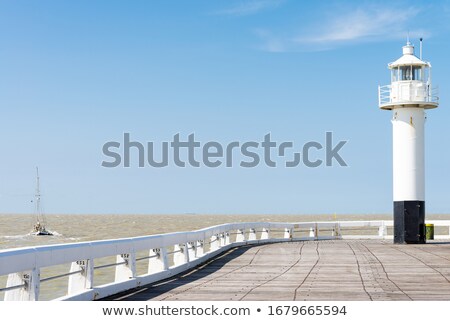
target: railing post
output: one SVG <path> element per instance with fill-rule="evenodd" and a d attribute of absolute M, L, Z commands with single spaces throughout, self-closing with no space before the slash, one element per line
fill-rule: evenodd
<path fill-rule="evenodd" d="M 211 235 L 210 242 L 210 249 L 211 251 L 215 251 L 219 249 L 219 235 L 213 235 L 212 237 Z"/>
<path fill-rule="evenodd" d="M 220 247 L 226 246 L 225 245 L 225 241 L 226 243 L 225 237 L 225 233 L 220 233 L 219 236 L 220 243 Z"/>
<path fill-rule="evenodd" d="M 167 256 L 167 251 L 165 247 L 161 248 L 151 249 L 149 255 L 150 256 L 149 261 L 148 273 L 150 274 L 158 272 L 165 270 L 168 270 L 169 266 Z"/>
<path fill-rule="evenodd" d="M 202 240 L 198 240 L 196 246 L 196 250 L 195 257 L 198 258 L 203 256 L 204 254 L 204 241 Z"/>
<path fill-rule="evenodd" d="M 79 293 L 84 291 L 93 287 L 94 271 L 94 265 L 93 260 L 80 260 L 72 263 L 71 265 L 70 272 L 80 272 L 69 276 L 68 285 L 68 295 Z"/>
<path fill-rule="evenodd" d="M 336 228 L 336 238 L 341 239 L 342 237 L 341 233 L 340 224 L 338 221 L 336 224 L 335 230 Z"/>
<path fill-rule="evenodd" d="M 340 237 L 340 226 L 338 222 L 335 222 L 334 226 L 332 230 L 332 237 L 334 237 L 334 239 L 339 239 Z"/>
<path fill-rule="evenodd" d="M 256 229 L 254 228 L 250 228 L 249 231 L 248 240 L 251 241 L 258 239 L 256 237 Z"/>
<path fill-rule="evenodd" d="M 174 247 L 174 265 L 176 266 L 181 265 L 185 263 L 189 262 L 189 255 L 187 249 L 187 244 L 175 244 Z"/>
<path fill-rule="evenodd" d="M 284 233 L 284 238 L 287 239 L 292 239 L 293 235 L 292 236 L 293 229 L 291 228 L 285 228 Z"/>
<path fill-rule="evenodd" d="M 236 232 L 236 242 L 244 242 L 246 241 L 245 234 L 245 230 L 243 229 L 238 229 Z"/>
<path fill-rule="evenodd" d="M 187 247 L 188 261 L 190 261 L 195 258 L 196 258 L 196 242 L 188 242 L 186 245 Z"/>
<path fill-rule="evenodd" d="M 23 287 L 5 292 L 4 301 L 38 301 L 40 286 L 40 273 L 39 269 L 35 269 L 29 271 L 13 273 L 9 274 L 8 277 L 6 287 L 10 287 L 23 285 Z"/>
<path fill-rule="evenodd" d="M 225 245 L 229 245 L 231 243 L 230 238 L 230 232 L 228 231 L 224 233 L 225 237 Z"/>
<path fill-rule="evenodd" d="M 260 238 L 261 240 L 265 240 L 270 238 L 270 232 L 269 228 L 265 228 L 265 226 L 262 230 L 261 236 Z"/>
<path fill-rule="evenodd" d="M 318 225 L 319 224 L 315 223 L 313 228 L 312 226 L 310 229 L 309 237 L 311 237 L 315 239 L 316 241 L 318 238 Z"/>
<path fill-rule="evenodd" d="M 379 104 L 377 105 L 381 105 L 381 87 L 379 84 L 378 89 L 378 96 Z"/>
<path fill-rule="evenodd" d="M 125 263 L 116 266 L 115 275 L 115 282 L 125 281 L 136 277 L 136 260 L 135 253 L 126 253 L 124 254 L 117 255 L 116 259 L 116 263 Z"/>
<path fill-rule="evenodd" d="M 383 220 L 380 226 L 379 225 L 378 236 L 383 238 L 384 238 L 384 237 L 386 234 L 386 228 L 385 223 Z"/>

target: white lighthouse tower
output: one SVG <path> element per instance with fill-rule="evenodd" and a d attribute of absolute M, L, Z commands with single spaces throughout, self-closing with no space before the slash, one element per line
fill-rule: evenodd
<path fill-rule="evenodd" d="M 422 60 L 422 39 L 420 39 L 420 59 L 414 55 L 414 46 L 408 41 L 403 48 L 403 54 L 399 59 L 387 65 L 391 72 L 391 85 L 379 86 L 379 108 L 386 110 L 392 110 L 393 138 L 393 190 L 394 212 L 394 243 L 425 243 L 425 186 L 424 163 L 424 126 L 426 118 L 425 110 L 438 107 L 437 89 L 432 87 L 431 78 L 431 64 Z"/>

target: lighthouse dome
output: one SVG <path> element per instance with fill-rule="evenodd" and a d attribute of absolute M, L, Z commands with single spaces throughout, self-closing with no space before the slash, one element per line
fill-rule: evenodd
<path fill-rule="evenodd" d="M 414 46 L 409 42 L 402 48 L 403 50 L 403 56 L 388 65 L 389 69 L 392 69 L 401 66 L 406 66 L 404 65 L 413 66 L 426 66 L 431 67 L 430 63 L 424 61 L 420 59 L 414 55 Z"/>

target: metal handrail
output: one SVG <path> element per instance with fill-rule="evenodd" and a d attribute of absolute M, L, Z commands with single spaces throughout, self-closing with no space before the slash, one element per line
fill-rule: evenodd
<path fill-rule="evenodd" d="M 18 285 L 2 288 L 0 288 L 0 292 L 4 292 L 13 290 L 18 289 L 25 288 L 26 284 L 20 284 L 22 285 Z"/>
<path fill-rule="evenodd" d="M 45 278 L 40 279 L 40 283 L 45 282 L 56 279 L 68 276 L 78 274 L 82 272 L 82 270 L 76 270 L 78 271 L 74 271 L 58 275 Z"/>
<path fill-rule="evenodd" d="M 121 262 L 108 264 L 96 266 L 94 266 L 94 270 L 97 269 L 107 268 L 121 265 L 125 265 L 128 263 L 125 261 L 123 262 Z"/>
<path fill-rule="evenodd" d="M 152 258 L 158 257 L 158 255 L 150 255 L 152 256 L 139 257 L 141 258 L 136 258 L 136 261 L 139 261 Z"/>
<path fill-rule="evenodd" d="M 184 251 L 180 249 L 180 250 L 171 251 L 167 252 L 168 255 L 177 253 L 181 253 Z"/>

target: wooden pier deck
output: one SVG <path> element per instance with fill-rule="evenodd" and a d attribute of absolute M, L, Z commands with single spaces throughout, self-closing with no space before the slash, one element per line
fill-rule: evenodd
<path fill-rule="evenodd" d="M 106 298 L 106 300 L 192 300 L 288 300 L 450 300 L 450 242 L 438 242 L 421 245 L 393 245 L 392 241 L 366 240 L 336 240 L 332 241 L 314 241 L 271 244 L 236 248 L 225 253 L 203 265 L 167 280 Z"/>

